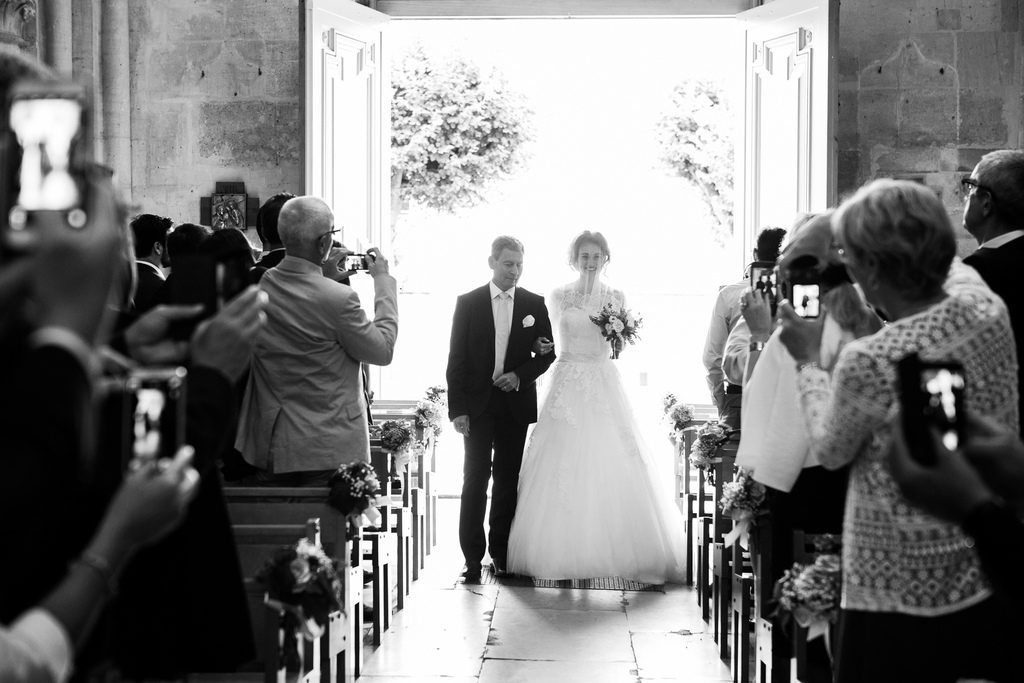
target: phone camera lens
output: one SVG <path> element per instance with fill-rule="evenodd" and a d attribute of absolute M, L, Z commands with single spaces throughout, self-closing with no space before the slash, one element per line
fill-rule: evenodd
<path fill-rule="evenodd" d="M 68 224 L 73 228 L 80 229 L 85 227 L 87 220 L 86 212 L 80 208 L 75 208 L 68 211 L 67 220 Z"/>

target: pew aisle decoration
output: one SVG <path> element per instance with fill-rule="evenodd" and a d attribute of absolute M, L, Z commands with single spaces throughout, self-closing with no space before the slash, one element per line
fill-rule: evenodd
<path fill-rule="evenodd" d="M 709 484 L 714 484 L 714 458 L 719 447 L 729 439 L 730 430 L 724 425 L 718 422 L 707 422 L 697 433 L 690 456 L 690 462 L 692 466 L 705 472 Z"/>
<path fill-rule="evenodd" d="M 444 386 L 436 385 L 427 389 L 425 393 L 425 400 L 439 405 L 446 409 L 448 404 L 447 394 L 447 390 Z"/>
<path fill-rule="evenodd" d="M 674 446 L 682 441 L 682 431 L 693 423 L 696 408 L 692 405 L 681 403 L 673 393 L 668 393 L 662 398 L 664 419 L 669 429 L 669 438 Z"/>
<path fill-rule="evenodd" d="M 436 440 L 440 435 L 442 430 L 445 408 L 440 404 L 427 399 L 417 401 L 416 414 L 417 426 L 424 430 L 424 442 L 426 442 L 428 431 L 433 433 Z"/>
<path fill-rule="evenodd" d="M 807 641 L 824 635 L 827 649 L 829 645 L 829 627 L 837 621 L 839 614 L 842 578 L 839 542 L 833 535 L 825 534 L 815 545 L 818 554 L 813 562 L 805 564 L 795 563 L 791 569 L 786 570 L 775 586 L 774 597 L 778 604 L 776 613 L 784 619 L 791 618 L 800 626 L 808 629 Z"/>
<path fill-rule="evenodd" d="M 748 533 L 756 517 L 761 511 L 766 495 L 766 488 L 761 484 L 753 480 L 752 476 L 753 472 L 738 467 L 734 481 L 723 484 L 721 498 L 718 503 L 723 512 L 732 518 L 734 522 L 733 528 L 724 538 L 725 547 L 730 547 L 738 540 L 742 548 L 747 549 L 748 545 L 747 539 Z"/>
<path fill-rule="evenodd" d="M 632 310 L 622 307 L 617 308 L 610 303 L 605 305 L 599 315 L 590 317 L 591 321 L 599 327 L 604 338 L 609 341 L 612 351 L 612 358 L 617 360 L 626 343 L 634 345 L 639 337 L 637 330 L 642 326 L 642 318 L 633 315 Z"/>
<path fill-rule="evenodd" d="M 298 650 L 298 636 L 311 641 L 323 635 L 328 623 L 329 614 L 336 610 L 344 611 L 341 582 L 338 576 L 336 561 L 328 557 L 320 546 L 302 538 L 297 544 L 276 549 L 254 578 L 267 589 L 266 606 L 282 615 L 285 635 L 282 652 L 287 671 L 297 670 L 300 660 Z"/>
<path fill-rule="evenodd" d="M 388 420 L 381 425 L 381 449 L 394 455 L 395 472 L 402 472 L 411 460 L 410 449 L 414 441 L 413 432 L 408 423 L 404 421 Z"/>
<path fill-rule="evenodd" d="M 365 515 L 373 527 L 380 523 L 380 514 L 377 509 L 380 502 L 382 490 L 374 469 L 370 464 L 363 462 L 355 462 L 340 467 L 331 477 L 328 482 L 329 489 L 328 504 L 343 515 L 351 522 L 355 522 L 360 516 Z"/>

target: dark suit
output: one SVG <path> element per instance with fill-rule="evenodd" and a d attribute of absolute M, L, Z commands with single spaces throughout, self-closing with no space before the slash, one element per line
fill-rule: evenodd
<path fill-rule="evenodd" d="M 157 305 L 165 280 L 150 264 L 136 261 L 136 268 L 138 279 L 134 300 L 134 311 L 139 314 L 144 313 Z"/>
<path fill-rule="evenodd" d="M 251 272 L 251 284 L 258 284 L 265 273 L 270 269 L 274 268 L 279 265 L 286 255 L 285 249 L 281 248 L 267 253 L 256 263 Z"/>
<path fill-rule="evenodd" d="M 555 352 L 535 357 L 532 351 L 535 340 L 540 337 L 552 338 L 551 323 L 542 297 L 520 288 L 515 289 L 511 325 L 504 363 L 504 372 L 515 372 L 521 382 L 518 391 L 504 392 L 494 387 L 492 378 L 495 362 L 495 327 L 489 284 L 458 297 L 453 320 L 447 375 L 450 419 L 465 415 L 470 419 L 469 435 L 464 438 L 465 457 L 460 519 L 460 542 L 468 567 L 479 566 L 488 547 L 492 558 L 503 563 L 507 552 L 508 537 L 515 512 L 519 474 L 528 426 L 537 420 L 537 397 L 535 381 L 555 360 Z M 485 538 L 483 523 L 485 514 L 487 485 L 493 474 L 489 540 Z M 529 315 L 533 318 L 531 326 L 526 324 Z"/>
<path fill-rule="evenodd" d="M 975 268 L 989 286 L 1007 305 L 1011 323 L 1016 341 L 1018 364 L 1024 359 L 1024 290 L 1021 286 L 1020 269 L 1024 263 L 1024 238 L 1017 238 L 997 248 L 980 248 L 972 254 L 964 259 L 965 263 Z M 1024 429 L 1024 400 L 1020 405 L 1021 429 Z M 1024 387 L 1020 383 L 1021 373 L 1018 373 L 1018 385 L 1024 397 Z"/>

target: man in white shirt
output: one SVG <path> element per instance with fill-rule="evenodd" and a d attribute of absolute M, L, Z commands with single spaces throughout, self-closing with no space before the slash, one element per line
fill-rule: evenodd
<path fill-rule="evenodd" d="M 739 375 L 739 381 L 727 376 L 722 365 L 726 342 L 732 330 L 741 319 L 740 310 L 740 298 L 749 285 L 749 281 L 745 279 L 739 282 L 722 287 L 717 298 L 709 326 L 703 357 L 709 389 L 721 419 L 732 427 L 739 428 L 739 415 L 741 399 L 742 370 Z M 758 235 L 757 246 L 753 251 L 753 261 L 776 261 L 786 230 L 779 228 L 766 228 Z"/>
<path fill-rule="evenodd" d="M 964 259 L 965 263 L 975 268 L 992 290 L 1003 299 L 1007 306 L 1016 339 L 1018 363 L 1024 356 L 1024 290 L 1021 284 L 1021 266 L 1024 262 L 1024 209 L 1024 150 L 999 150 L 985 154 L 969 176 L 961 180 L 965 200 L 963 226 L 979 242 L 979 249 Z M 1024 420 L 1024 403 L 1020 417 Z"/>

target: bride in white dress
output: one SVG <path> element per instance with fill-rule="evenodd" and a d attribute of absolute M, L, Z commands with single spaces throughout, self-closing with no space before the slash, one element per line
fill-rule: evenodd
<path fill-rule="evenodd" d="M 616 308 L 625 306 L 625 295 L 600 281 L 611 254 L 602 234 L 587 231 L 576 238 L 570 248 L 570 264 L 580 273 L 578 280 L 553 291 L 547 303 L 555 332 L 558 355 L 522 465 L 516 512 L 509 541 L 507 564 L 508 572 L 544 579 L 571 579 L 615 576 L 648 583 L 681 582 L 685 574 L 685 536 L 682 518 L 639 430 L 608 343 L 590 318 L 610 302 Z"/>

